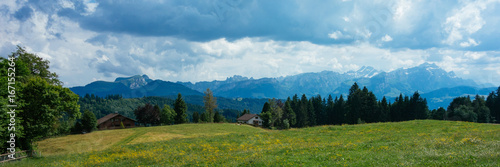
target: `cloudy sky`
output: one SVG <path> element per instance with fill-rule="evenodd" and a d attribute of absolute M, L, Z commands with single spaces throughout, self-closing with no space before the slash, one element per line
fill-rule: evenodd
<path fill-rule="evenodd" d="M 0 4 L 0 55 L 6 57 L 19 45 L 51 62 L 51 68 L 68 87 L 83 85 L 96 80 L 113 80 L 117 77 L 147 74 L 150 78 L 174 81 L 192 81 L 221 80 L 234 75 L 239 75 L 257 78 L 292 75 L 305 72 L 318 72 L 326 70 L 340 72 L 355 70 L 363 66 L 371 66 L 385 71 L 416 66 L 425 62 L 434 63 L 447 71 L 454 71 L 458 76 L 482 83 L 500 84 L 500 0 L 460 1 L 402 0 L 358 1 L 354 0 L 322 1 L 215 0 L 186 1 L 160 0 L 132 1 L 102 1 L 87 0 L 83 1 L 55 0 L 2 0 Z"/>

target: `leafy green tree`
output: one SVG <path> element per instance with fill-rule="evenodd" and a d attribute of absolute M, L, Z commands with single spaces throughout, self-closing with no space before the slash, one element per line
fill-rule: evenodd
<path fill-rule="evenodd" d="M 439 120 L 444 120 L 444 119 L 446 116 L 446 111 L 443 107 L 439 107 L 436 111 L 432 112 L 432 119 Z"/>
<path fill-rule="evenodd" d="M 83 130 L 83 126 L 81 122 L 79 121 L 78 120 L 72 128 L 71 131 L 72 133 L 77 134 L 81 133 L 85 130 Z"/>
<path fill-rule="evenodd" d="M 217 106 L 216 97 L 213 96 L 213 92 L 209 89 L 207 87 L 207 89 L 204 93 L 205 95 L 203 99 L 205 108 L 205 110 L 207 113 L 209 117 L 207 118 L 210 118 L 206 121 L 211 122 L 213 122 L 216 107 L 217 109 Z"/>
<path fill-rule="evenodd" d="M 182 100 L 182 95 L 179 93 L 177 98 L 174 104 L 174 110 L 176 113 L 175 120 L 174 118 L 175 124 L 178 124 L 187 123 L 187 113 L 186 115 L 187 110 L 187 106 L 183 99 Z"/>
<path fill-rule="evenodd" d="M 31 149 L 31 143 L 42 138 L 59 134 L 61 122 L 73 122 L 78 118 L 80 118 L 81 114 L 79 110 L 78 99 L 78 95 L 75 94 L 68 89 L 58 85 L 52 85 L 47 82 L 47 80 L 37 76 L 28 78 L 18 95 L 22 99 L 19 103 L 22 112 L 19 113 L 19 118 L 23 118 L 22 125 L 25 132 L 25 138 L 20 140 L 23 146 L 28 146 L 22 149 Z M 65 127 L 65 133 L 70 131 L 69 127 Z M 64 124 L 69 126 L 69 123 Z"/>
<path fill-rule="evenodd" d="M 283 111 L 279 105 L 280 101 L 273 98 L 274 99 L 269 99 L 268 104 L 269 102 L 269 108 L 268 112 L 270 112 L 272 117 L 271 116 L 272 120 L 271 123 L 271 127 L 280 127 L 281 122 L 283 114 Z"/>
<path fill-rule="evenodd" d="M 160 121 L 161 123 L 166 125 L 170 125 L 174 123 L 174 118 L 176 114 L 176 112 L 169 106 L 171 105 L 164 104 L 164 105 L 161 111 Z M 195 113 L 197 113 L 196 111 Z"/>
<path fill-rule="evenodd" d="M 63 88 L 61 83 L 58 79 L 56 74 L 49 71 L 49 61 L 43 59 L 35 54 L 26 52 L 24 48 L 18 46 L 17 50 L 10 55 L 8 59 L 0 58 L 0 73 L 7 74 L 7 70 L 9 66 L 15 64 L 15 81 L 11 80 L 14 76 L 10 76 L 4 75 L 0 76 L 0 93 L 1 97 L 7 97 L 7 82 L 17 82 L 13 86 L 15 87 L 16 97 L 15 99 L 18 106 L 16 109 L 16 128 L 19 148 L 24 149 L 32 149 L 32 143 L 44 137 L 69 133 L 73 124 L 81 115 L 78 104 L 78 96 L 76 95 L 67 88 Z M 0 120 L 1 125 L 4 120 Z"/>
<path fill-rule="evenodd" d="M 474 110 L 472 106 L 464 105 L 460 105 L 460 106 L 454 109 L 452 115 L 453 116 L 448 118 L 451 120 L 458 121 L 460 121 L 477 122 L 477 114 L 472 110 Z"/>
<path fill-rule="evenodd" d="M 18 116 L 21 111 L 19 110 L 14 111 L 10 108 L 7 107 L 8 103 L 7 99 L 3 97 L 0 97 L 0 140 L 3 141 L 0 145 L 1 151 L 0 152 L 4 153 L 4 149 L 5 150 L 10 147 L 9 143 L 5 142 L 11 140 L 10 134 L 14 132 L 16 140 L 22 138 L 24 138 L 23 127 L 22 125 L 21 127 L 21 120 Z M 15 121 L 13 126 L 8 125 L 11 124 L 10 119 L 11 119 L 11 115 L 17 117 L 15 117 Z M 16 145 L 17 147 L 17 142 Z"/>
<path fill-rule="evenodd" d="M 143 106 L 139 106 L 135 111 L 134 109 L 134 113 L 138 122 L 143 124 L 146 125 L 157 125 L 159 124 L 161 119 L 159 106 L 157 105 L 153 106 L 152 104 L 148 103 Z"/>
<path fill-rule="evenodd" d="M 87 132 L 91 132 L 95 130 L 97 125 L 97 119 L 94 114 L 94 113 L 88 110 L 85 110 L 82 116 L 81 121 L 82 129 Z"/>
<path fill-rule="evenodd" d="M 460 106 L 464 106 L 467 108 L 463 108 L 462 111 L 465 111 L 463 112 L 467 113 L 469 108 L 472 108 L 472 103 L 469 96 L 465 97 L 460 97 L 454 98 L 450 104 L 447 109 L 447 114 L 445 119 L 448 120 L 461 120 L 459 119 L 463 116 L 461 115 L 455 117 L 455 114 L 464 114 L 460 112 L 456 112 L 454 111 L 460 107 Z"/>

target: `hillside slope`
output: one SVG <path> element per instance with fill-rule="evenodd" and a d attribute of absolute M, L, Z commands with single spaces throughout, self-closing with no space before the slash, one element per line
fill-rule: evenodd
<path fill-rule="evenodd" d="M 326 126 L 280 131 L 270 131 L 244 125 L 240 126 L 235 124 L 188 124 L 169 126 L 102 131 L 94 132 L 89 134 L 68 136 L 49 139 L 39 142 L 39 148 L 47 154 L 41 153 L 46 157 L 35 159 L 27 159 L 19 162 L 9 163 L 5 166 L 31 166 L 35 165 L 50 166 L 134 166 L 142 165 L 151 166 L 159 165 L 166 166 L 282 166 L 497 166 L 500 162 L 500 129 L 499 125 L 462 122 L 423 120 L 405 122 L 334 126 Z M 108 147 L 101 148 L 103 141 L 121 136 L 125 136 L 111 143 L 107 142 Z M 90 136 L 100 136 L 100 140 L 94 143 L 86 142 Z M 95 150 L 72 151 L 73 147 L 88 148 L 99 148 Z"/>

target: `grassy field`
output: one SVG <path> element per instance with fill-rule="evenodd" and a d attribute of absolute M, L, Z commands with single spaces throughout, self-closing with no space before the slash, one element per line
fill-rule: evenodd
<path fill-rule="evenodd" d="M 500 166 L 500 125 L 443 121 L 419 120 L 396 123 L 382 123 L 355 125 L 333 126 L 326 126 L 278 131 L 271 131 L 249 126 L 241 126 L 233 124 L 193 124 L 101 131 L 80 135 L 73 135 L 49 139 L 39 142 L 39 148 L 42 152 L 43 158 L 32 158 L 12 163 L 5 164 L 5 166 L 387 166 Z"/>

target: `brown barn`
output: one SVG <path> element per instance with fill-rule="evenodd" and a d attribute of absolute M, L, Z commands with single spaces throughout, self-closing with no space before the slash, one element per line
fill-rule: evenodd
<path fill-rule="evenodd" d="M 97 126 L 99 130 L 112 129 L 121 129 L 121 123 L 123 122 L 124 127 L 127 128 L 131 128 L 135 127 L 135 123 L 136 121 L 132 119 L 116 113 L 111 113 L 113 114 L 109 114 L 97 120 Z"/>

